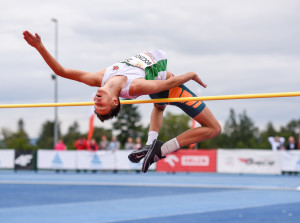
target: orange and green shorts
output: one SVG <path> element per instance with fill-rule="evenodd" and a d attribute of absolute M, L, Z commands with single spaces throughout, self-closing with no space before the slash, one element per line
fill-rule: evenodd
<path fill-rule="evenodd" d="M 188 101 L 184 102 L 178 102 L 162 103 L 158 103 L 158 105 L 172 105 L 176 106 L 180 108 L 188 115 L 192 118 L 193 118 L 202 112 L 206 105 L 203 101 Z M 173 88 L 169 90 L 149 95 L 151 99 L 168 98 L 172 98 L 193 97 L 198 97 L 184 85 L 181 85 L 181 86 Z"/>

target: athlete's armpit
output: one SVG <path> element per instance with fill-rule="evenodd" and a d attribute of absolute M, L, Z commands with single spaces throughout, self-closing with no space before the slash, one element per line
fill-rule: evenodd
<path fill-rule="evenodd" d="M 188 72 L 188 73 L 170 78 L 166 80 L 146 80 L 141 78 L 133 81 L 131 86 L 130 89 L 130 95 L 134 96 L 147 95 L 157 93 L 162 91 L 169 90 L 175 87 L 177 87 L 194 78 L 197 74 L 193 72 Z"/>
<path fill-rule="evenodd" d="M 165 90 L 169 88 L 167 85 L 168 84 L 167 81 L 161 80 L 147 80 L 140 78 L 135 80 L 134 80 L 131 85 L 129 90 L 129 94 L 132 96 L 136 96 L 147 95 L 157 93 Z"/>

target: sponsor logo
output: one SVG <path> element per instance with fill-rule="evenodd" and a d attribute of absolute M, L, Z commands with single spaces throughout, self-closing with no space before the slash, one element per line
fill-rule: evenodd
<path fill-rule="evenodd" d="M 24 154 L 20 155 L 20 156 L 16 158 L 15 163 L 16 164 L 23 167 L 27 166 L 30 162 L 31 164 L 32 158 L 33 160 L 33 155 L 31 154 Z"/>
<path fill-rule="evenodd" d="M 63 163 L 58 153 L 57 152 L 53 160 L 52 161 L 52 166 L 55 167 L 62 167 L 63 165 Z"/>
<path fill-rule="evenodd" d="M 100 159 L 99 158 L 99 157 L 95 152 L 91 161 L 91 165 L 94 166 L 100 166 L 102 164 Z"/>
<path fill-rule="evenodd" d="M 139 62 L 137 62 L 136 65 L 136 67 L 141 68 L 142 68 L 143 65 Z"/>
<path fill-rule="evenodd" d="M 164 162 L 168 163 L 171 167 L 175 167 L 175 163 L 178 162 L 179 162 L 179 160 L 177 156 L 175 155 L 168 155 L 164 160 Z"/>
<path fill-rule="evenodd" d="M 205 156 L 201 155 L 197 156 L 198 155 L 185 155 L 187 156 L 182 156 L 181 159 L 181 165 L 184 166 L 209 166 L 209 156 Z"/>
<path fill-rule="evenodd" d="M 136 67 L 138 67 L 144 69 L 147 67 L 151 66 L 157 62 L 152 58 L 152 57 L 150 53 L 144 52 L 146 53 L 141 53 L 132 57 L 126 59 L 121 61 L 122 62 L 124 62 Z"/>
<path fill-rule="evenodd" d="M 269 159 L 261 160 L 256 160 L 252 158 L 239 158 L 239 161 L 249 166 L 253 165 L 258 166 L 271 166 L 275 165 L 275 161 L 273 160 L 267 160 Z"/>
<path fill-rule="evenodd" d="M 164 160 L 164 162 L 168 163 L 171 167 L 175 167 L 176 163 L 179 163 L 179 161 L 181 162 L 181 166 L 209 166 L 210 162 L 209 161 L 209 156 L 197 155 L 187 155 L 181 156 L 181 160 L 175 155 L 168 155 Z"/>

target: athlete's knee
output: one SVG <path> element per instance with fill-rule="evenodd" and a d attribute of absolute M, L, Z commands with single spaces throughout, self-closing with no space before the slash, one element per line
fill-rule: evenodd
<path fill-rule="evenodd" d="M 166 106 L 167 105 L 164 105 L 154 104 L 154 107 L 161 111 L 164 111 Z"/>
<path fill-rule="evenodd" d="M 222 128 L 219 122 L 218 121 L 215 127 L 214 126 L 216 136 L 220 134 L 222 130 Z"/>
<path fill-rule="evenodd" d="M 201 126 L 206 127 L 207 131 L 206 130 L 206 135 L 207 139 L 210 139 L 215 137 L 221 133 L 221 125 L 217 122 L 214 123 L 209 125 L 203 126 L 203 125 Z"/>
<path fill-rule="evenodd" d="M 221 126 L 220 124 L 207 107 L 205 107 L 204 111 L 203 109 L 203 114 L 200 113 L 198 117 L 196 117 L 196 119 L 201 125 L 202 126 L 208 128 L 207 135 L 208 138 L 213 138 L 220 134 L 222 130 Z"/>
<path fill-rule="evenodd" d="M 212 126 L 210 126 L 211 133 L 210 138 L 213 138 L 220 134 L 222 130 L 221 126 L 219 122 L 214 123 Z"/>

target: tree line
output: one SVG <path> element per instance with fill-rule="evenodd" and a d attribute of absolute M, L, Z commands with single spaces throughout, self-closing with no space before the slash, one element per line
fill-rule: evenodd
<path fill-rule="evenodd" d="M 278 135 L 287 139 L 290 135 L 298 139 L 298 135 L 300 124 L 300 119 L 291 120 L 285 125 L 276 130 L 272 122 L 267 123 L 264 129 L 260 130 L 255 124 L 253 120 L 248 116 L 246 110 L 237 115 L 233 108 L 229 110 L 229 116 L 226 121 L 221 134 L 215 138 L 196 144 L 197 148 L 207 149 L 220 148 L 256 148 L 267 149 L 271 148 L 267 137 Z M 102 135 L 106 135 L 109 141 L 111 139 L 113 130 L 117 132 L 117 137 L 123 146 L 128 137 L 140 137 L 143 143 L 146 143 L 149 125 L 144 127 L 140 124 L 141 116 L 136 105 L 124 105 L 118 116 L 112 124 L 112 129 L 108 129 L 95 127 L 93 138 L 99 143 Z M 17 124 L 18 127 L 16 133 L 6 128 L 1 128 L 2 139 L 0 142 L 0 148 L 11 148 L 23 150 L 30 149 L 53 149 L 54 132 L 53 132 L 54 122 L 47 120 L 42 125 L 36 144 L 32 143 L 25 130 L 25 123 L 21 118 Z M 163 141 L 167 141 L 172 138 L 189 129 L 191 125 L 191 120 L 186 114 L 177 115 L 167 111 L 164 117 L 163 126 L 159 134 L 159 139 Z M 75 149 L 74 144 L 77 139 L 81 137 L 86 137 L 87 133 L 80 132 L 80 125 L 75 121 L 68 128 L 66 134 L 62 134 L 59 126 L 59 136 L 67 146 L 68 149 Z"/>

